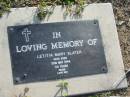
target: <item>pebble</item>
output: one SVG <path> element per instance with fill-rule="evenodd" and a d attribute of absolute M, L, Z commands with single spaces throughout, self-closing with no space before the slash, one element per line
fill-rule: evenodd
<path fill-rule="evenodd" d="M 124 21 L 120 21 L 120 20 L 115 23 L 119 26 L 120 26 L 126 22 Z"/>
<path fill-rule="evenodd" d="M 130 27 L 130 17 L 129 20 L 127 24 L 128 27 Z"/>

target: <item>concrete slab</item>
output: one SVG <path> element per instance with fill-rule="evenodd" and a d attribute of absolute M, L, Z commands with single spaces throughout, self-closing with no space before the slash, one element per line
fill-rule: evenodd
<path fill-rule="evenodd" d="M 55 9 L 53 14 L 48 18 L 47 18 L 43 21 L 41 23 L 55 22 L 79 20 L 87 20 L 98 19 L 99 21 L 100 28 L 103 39 L 103 44 L 105 49 L 105 53 L 108 67 L 108 72 L 107 74 L 103 74 L 74 78 L 65 80 L 69 83 L 69 95 L 76 95 L 90 93 L 103 91 L 116 89 L 123 88 L 127 87 L 127 83 L 126 78 L 118 87 L 114 88 L 114 86 L 115 82 L 121 78 L 121 76 L 125 75 L 121 52 L 119 44 L 118 36 L 115 22 L 113 12 L 112 5 L 108 3 L 103 3 L 105 4 L 100 3 L 102 4 L 91 4 L 87 6 L 86 6 L 81 18 L 68 17 L 64 18 L 63 14 L 65 9 L 62 9 L 61 6 L 57 6 Z M 22 93 L 23 93 L 24 88 L 27 87 L 30 89 L 28 96 L 33 97 L 54 97 L 59 88 L 55 87 L 60 83 L 59 79 L 58 81 L 46 82 L 35 83 L 18 85 L 13 85 L 13 80 L 11 66 L 11 62 L 10 58 L 8 41 L 7 32 L 7 26 L 30 24 L 39 23 L 39 21 L 37 20 L 35 12 L 38 10 L 34 7 L 28 8 L 29 7 L 25 8 L 11 9 L 11 13 L 9 14 L 5 14 L 0 20 L 0 97 L 17 97 L 14 95 L 18 95 Z"/>

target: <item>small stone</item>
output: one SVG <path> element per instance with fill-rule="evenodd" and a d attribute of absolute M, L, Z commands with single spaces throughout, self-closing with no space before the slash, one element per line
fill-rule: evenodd
<path fill-rule="evenodd" d="M 127 24 L 128 27 L 130 27 L 130 18 Z"/>
<path fill-rule="evenodd" d="M 119 26 L 120 26 L 126 22 L 124 21 L 118 21 L 115 23 Z"/>

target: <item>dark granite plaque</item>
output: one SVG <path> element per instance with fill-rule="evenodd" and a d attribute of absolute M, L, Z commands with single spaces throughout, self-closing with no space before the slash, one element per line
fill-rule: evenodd
<path fill-rule="evenodd" d="M 12 26 L 8 27 L 8 34 L 9 46 L 11 58 L 12 70 L 13 74 L 14 84 L 18 84 L 34 82 L 54 80 L 70 78 L 90 75 L 97 74 L 107 73 L 107 68 L 104 51 L 101 34 L 100 32 L 99 25 L 97 20 L 91 20 L 87 21 L 80 21 L 66 22 L 52 23 L 40 24 L 36 24 L 17 26 Z"/>

